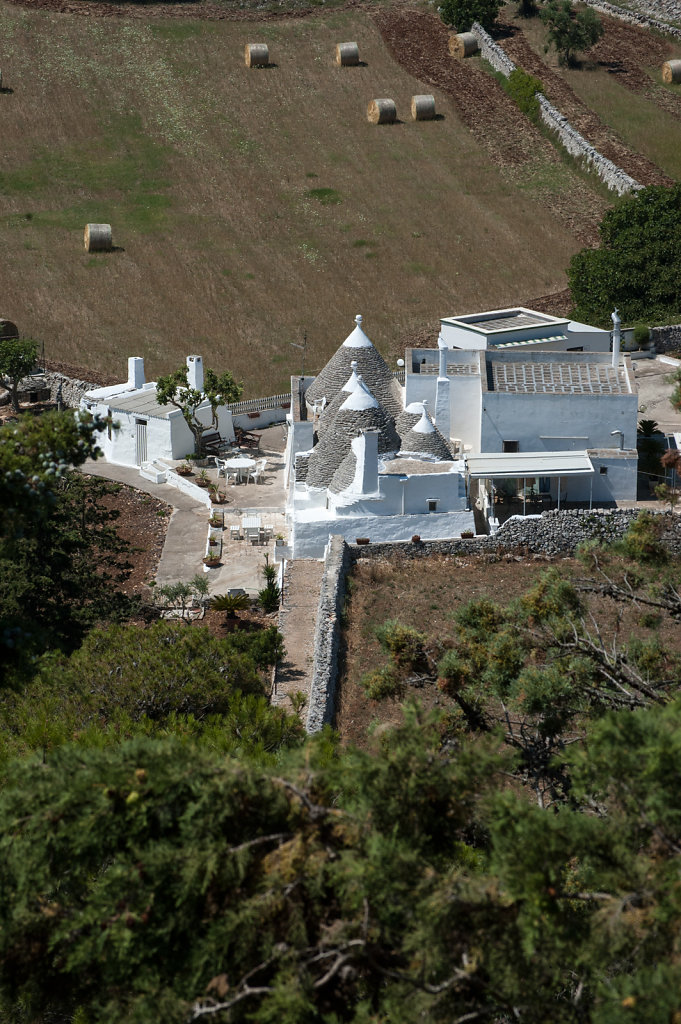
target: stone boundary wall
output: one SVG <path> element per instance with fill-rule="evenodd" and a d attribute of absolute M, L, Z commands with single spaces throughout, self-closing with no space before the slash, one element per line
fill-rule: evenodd
<path fill-rule="evenodd" d="M 325 724 L 331 724 L 334 718 L 338 668 L 341 616 L 346 589 L 346 580 L 351 562 L 350 549 L 342 536 L 333 536 L 330 540 L 326 556 L 316 620 L 313 651 L 313 673 L 310 691 L 306 727 L 308 734 L 320 731 Z"/>
<path fill-rule="evenodd" d="M 45 371 L 44 378 L 47 386 L 50 390 L 50 401 L 56 401 L 59 385 L 62 385 L 62 401 L 65 406 L 75 409 L 79 407 L 81 397 L 88 391 L 99 387 L 98 384 L 72 378 L 55 371 Z"/>
<path fill-rule="evenodd" d="M 585 161 L 604 182 L 609 189 L 615 191 L 620 195 L 627 192 L 640 190 L 643 186 L 595 149 L 548 100 L 544 94 L 537 92 L 536 96 L 539 102 L 541 119 L 558 137 L 565 149 L 574 157 Z M 479 23 L 474 22 L 471 31 L 476 35 L 482 56 L 498 71 L 508 78 L 516 66 L 501 47 L 488 34 Z"/>
<path fill-rule="evenodd" d="M 463 555 L 486 554 L 493 558 L 511 552 L 566 557 L 573 554 L 578 544 L 589 539 L 611 542 L 622 537 L 641 509 L 616 509 L 612 510 L 554 510 L 532 517 L 516 517 L 506 522 L 496 535 L 469 539 L 438 540 L 418 542 L 396 542 L 349 546 L 341 536 L 331 537 L 322 584 L 314 640 L 314 666 L 307 722 L 307 733 L 317 732 L 326 724 L 332 724 L 335 710 L 342 605 L 346 594 L 348 572 L 358 560 L 387 558 L 396 555 L 414 559 L 438 555 Z M 681 555 L 681 516 L 670 517 L 663 513 L 654 513 L 665 516 L 665 529 L 660 540 L 671 554 Z"/>
<path fill-rule="evenodd" d="M 670 325 L 650 328 L 650 340 L 654 345 L 656 353 L 664 353 L 670 351 L 681 350 L 681 325 Z"/>
<path fill-rule="evenodd" d="M 681 39 L 681 29 L 672 26 L 656 18 L 626 10 L 603 0 L 582 0 L 586 5 L 601 13 L 617 18 L 628 23 L 657 30 Z M 657 0 L 660 7 L 664 4 L 664 0 Z M 670 8 L 670 15 L 674 16 L 675 11 Z"/>
<path fill-rule="evenodd" d="M 480 49 L 481 56 L 490 63 L 493 68 L 501 73 L 507 78 L 516 68 L 515 64 L 499 44 L 495 42 L 482 26 L 478 22 L 474 22 L 471 28 L 471 32 L 476 36 Z"/>
<path fill-rule="evenodd" d="M 549 101 L 543 93 L 536 93 L 540 108 L 540 117 L 547 127 L 555 133 L 566 150 L 575 158 L 584 160 L 595 172 L 611 191 L 615 191 L 618 195 L 642 189 L 642 185 L 594 148 Z"/>

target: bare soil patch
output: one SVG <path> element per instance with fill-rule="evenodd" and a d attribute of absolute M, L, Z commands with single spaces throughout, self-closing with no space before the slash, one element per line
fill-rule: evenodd
<path fill-rule="evenodd" d="M 150 599 L 148 584 L 154 578 L 163 548 L 169 520 L 172 509 L 163 502 L 145 493 L 124 485 L 118 485 L 118 490 L 102 498 L 101 503 L 104 508 L 118 511 L 115 527 L 120 538 L 132 545 L 129 554 L 121 558 L 121 562 L 131 563 L 132 568 L 125 582 L 119 588 L 129 596 L 137 595 Z"/>
<path fill-rule="evenodd" d="M 353 570 L 345 613 L 344 642 L 336 726 L 344 743 L 369 748 L 376 730 L 399 724 L 402 719 L 402 702 L 394 699 L 374 700 L 368 698 L 360 682 L 364 675 L 387 664 L 389 659 L 376 638 L 375 629 L 389 619 L 395 619 L 426 634 L 430 646 L 446 643 L 454 629 L 453 617 L 462 606 L 485 597 L 504 607 L 524 594 L 548 567 L 556 568 L 564 578 L 582 579 L 590 575 L 577 560 L 570 558 L 555 559 L 508 554 L 462 557 L 435 556 L 414 560 L 398 556 L 391 559 L 359 561 Z M 642 609 L 618 605 L 609 598 L 593 594 L 587 596 L 588 608 L 607 643 L 618 633 L 620 641 L 650 634 L 642 624 Z M 416 697 L 425 709 L 448 710 L 456 705 L 433 681 L 416 688 L 410 687 L 407 695 Z M 677 625 L 669 623 L 663 634 L 664 645 L 677 655 L 681 650 L 681 639 Z"/>

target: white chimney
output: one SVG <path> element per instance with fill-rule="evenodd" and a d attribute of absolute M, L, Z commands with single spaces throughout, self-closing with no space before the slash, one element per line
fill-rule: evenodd
<path fill-rule="evenodd" d="M 621 318 L 620 320 L 617 307 L 611 315 L 613 326 L 612 364 L 613 368 L 617 369 L 619 365 L 621 336 L 620 331 Z"/>
<path fill-rule="evenodd" d="M 447 356 L 448 350 L 444 345 L 441 335 L 438 340 L 439 352 L 439 377 L 443 378 L 447 377 Z"/>
<path fill-rule="evenodd" d="M 191 355 L 187 357 L 187 365 L 188 371 L 187 380 L 189 388 L 201 392 L 204 390 L 204 375 L 202 357 L 195 355 Z"/>
<path fill-rule="evenodd" d="M 144 386 L 145 382 L 144 359 L 141 357 L 128 357 L 128 383 L 136 389 L 140 389 Z"/>
<path fill-rule="evenodd" d="M 358 436 L 352 439 L 351 446 L 355 455 L 356 463 L 355 475 L 350 490 L 355 493 L 368 494 L 375 494 L 378 490 L 378 441 L 379 431 L 373 428 L 361 432 Z"/>

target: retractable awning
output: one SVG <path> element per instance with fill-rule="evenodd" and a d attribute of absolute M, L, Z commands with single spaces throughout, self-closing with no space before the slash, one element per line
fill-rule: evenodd
<path fill-rule="evenodd" d="M 469 477 L 475 479 L 506 478 L 558 477 L 575 476 L 594 473 L 594 468 L 586 451 L 558 452 L 544 452 L 505 453 L 484 453 L 467 457 L 467 469 Z"/>

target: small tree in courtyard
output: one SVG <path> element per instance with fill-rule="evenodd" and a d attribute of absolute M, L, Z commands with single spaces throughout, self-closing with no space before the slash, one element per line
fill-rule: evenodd
<path fill-rule="evenodd" d="M 456 27 L 459 32 L 468 31 L 474 22 L 478 22 L 488 31 L 494 24 L 504 0 L 442 0 L 439 7 L 441 17 L 445 24 Z"/>
<path fill-rule="evenodd" d="M 218 374 L 210 368 L 205 370 L 203 392 L 188 386 L 188 369 L 186 365 L 169 374 L 158 378 L 156 387 L 157 399 L 162 406 L 170 404 L 179 409 L 194 437 L 196 455 L 202 455 L 202 439 L 204 432 L 210 429 L 216 430 L 218 425 L 217 413 L 220 406 L 237 401 L 243 392 L 242 384 L 236 382 L 229 371 Z M 207 399 L 211 412 L 211 422 L 207 425 L 201 421 L 198 415 L 199 408 Z"/>
<path fill-rule="evenodd" d="M 20 410 L 18 394 L 18 387 L 21 381 L 30 374 L 36 364 L 37 352 L 37 346 L 35 342 L 29 339 L 8 338 L 0 340 L 0 380 L 9 392 L 13 411 L 19 414 Z"/>
<path fill-rule="evenodd" d="M 558 53 L 559 64 L 575 65 L 577 52 L 587 50 L 599 40 L 604 32 L 601 21 L 590 7 L 577 11 L 570 0 L 550 0 L 541 13 L 541 18 L 548 29 L 548 40 L 546 51 L 553 45 Z"/>

